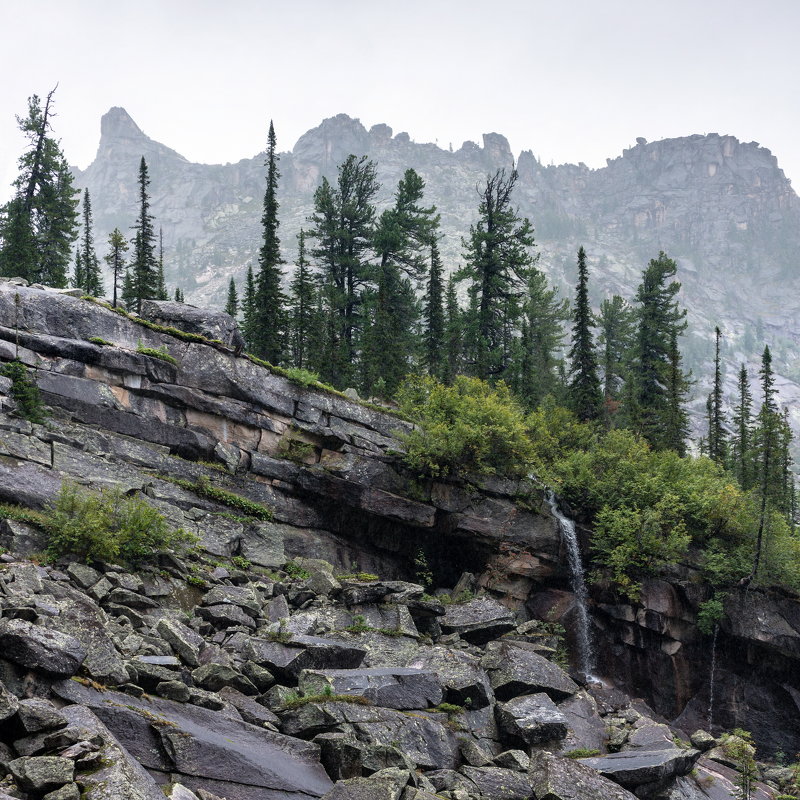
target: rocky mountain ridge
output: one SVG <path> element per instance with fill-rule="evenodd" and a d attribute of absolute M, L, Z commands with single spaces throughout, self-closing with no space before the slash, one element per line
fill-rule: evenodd
<path fill-rule="evenodd" d="M 647 261 L 663 249 L 678 261 L 683 303 L 689 308 L 690 329 L 682 347 L 688 365 L 695 370 L 698 419 L 703 413 L 714 326 L 722 327 L 729 396 L 734 396 L 738 364 L 749 361 L 754 377 L 763 344 L 770 344 L 780 380 L 781 396 L 796 424 L 800 424 L 799 296 L 800 201 L 769 149 L 715 133 L 651 142 L 642 139 L 598 170 L 579 165 L 544 165 L 528 150 L 515 157 L 503 135 L 485 134 L 482 145 L 467 141 L 455 151 L 417 142 L 382 123 L 367 130 L 359 121 L 340 113 L 300 137 L 292 151 L 280 154 L 281 245 L 288 265 L 297 257 L 295 236 L 312 211 L 313 193 L 323 175 L 335 180 L 336 167 L 350 152 L 375 159 L 381 184 L 380 203 L 387 204 L 405 167 L 414 167 L 427 182 L 426 198 L 442 212 L 442 253 L 449 271 L 461 264 L 461 238 L 477 215 L 477 186 L 498 168 L 516 166 L 520 174 L 515 197 L 521 212 L 534 222 L 542 267 L 565 295 L 571 294 L 576 275 L 575 252 L 582 243 L 588 250 L 594 304 L 614 292 L 631 297 Z M 264 173 L 264 154 L 223 165 L 195 164 L 145 135 L 122 108 L 113 108 L 103 117 L 97 157 L 85 171 L 76 170 L 76 186 L 90 188 L 99 243 L 114 226 L 128 231 L 136 215 L 136 172 L 141 155 L 147 159 L 151 176 L 152 210 L 164 233 L 166 270 L 169 283 L 182 286 L 190 303 L 221 308 L 231 275 L 242 285 L 248 263 L 254 263 L 260 242 Z"/>
<path fill-rule="evenodd" d="M 638 606 L 597 593 L 592 608 L 601 673 L 644 696 L 656 710 L 606 685 L 581 685 L 559 663 L 558 619 L 570 630 L 574 606 L 557 526 L 542 502 L 541 490 L 526 482 L 491 479 L 421 482 L 401 467 L 403 419 L 339 395 L 302 387 L 234 353 L 225 315 L 188 315 L 189 334 L 163 326 L 182 312 L 171 304 L 153 304 L 144 322 L 66 293 L 0 283 L 0 361 L 18 357 L 32 369 L 52 415 L 43 426 L 15 417 L 9 379 L 0 379 L 0 500 L 46 510 L 65 480 L 93 490 L 115 487 L 152 504 L 174 525 L 197 535 L 200 550 L 180 555 L 165 553 L 136 571 L 109 562 L 87 565 L 69 558 L 45 567 L 25 559 L 48 544 L 41 530 L 15 518 L 0 523 L 0 643 L 0 771 L 8 773 L 0 793 L 39 800 L 157 798 L 165 791 L 175 800 L 296 800 L 315 797 L 408 800 L 571 800 L 578 797 L 696 800 L 732 797 L 735 761 L 711 734 L 694 733 L 707 703 L 708 644 L 694 625 L 702 587 L 680 573 L 646 585 Z M 718 650 L 717 725 L 751 727 L 766 750 L 797 748 L 799 628 L 798 600 L 755 592 L 731 599 Z M 764 765 L 758 798 L 770 797 L 793 778 L 785 771 Z M 418 580 L 420 551 L 443 593 L 428 594 Z M 271 520 L 242 516 L 234 498 L 271 510 Z"/>

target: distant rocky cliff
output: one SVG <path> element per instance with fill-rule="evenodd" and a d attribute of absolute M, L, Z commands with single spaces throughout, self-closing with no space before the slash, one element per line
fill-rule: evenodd
<path fill-rule="evenodd" d="M 709 133 L 649 143 L 642 139 L 598 170 L 581 165 L 545 166 L 528 150 L 515 159 L 520 175 L 515 197 L 521 211 L 533 220 L 543 267 L 566 294 L 570 292 L 576 276 L 575 254 L 580 243 L 587 246 L 594 302 L 615 291 L 631 297 L 645 263 L 663 249 L 678 260 L 685 304 L 690 310 L 690 331 L 682 349 L 702 382 L 697 391 L 699 409 L 704 408 L 703 379 L 714 325 L 722 326 L 731 394 L 739 361 L 755 363 L 765 342 L 770 344 L 780 374 L 781 395 L 800 423 L 800 362 L 796 345 L 800 337 L 800 201 L 770 151 L 753 142 L 743 143 L 732 137 Z M 196 165 L 145 135 L 122 108 L 113 108 L 103 117 L 97 159 L 84 171 L 76 171 L 77 185 L 91 190 L 99 243 L 114 226 L 128 231 L 136 215 L 136 169 L 143 154 L 151 170 L 152 211 L 164 232 L 167 281 L 182 286 L 190 303 L 221 307 L 230 275 L 241 282 L 258 249 L 264 185 L 264 154 L 225 165 Z M 313 193 L 322 176 L 335 177 L 337 165 L 350 153 L 365 154 L 377 161 L 382 203 L 388 203 L 405 167 L 414 167 L 427 181 L 426 196 L 442 213 L 443 252 L 448 268 L 456 268 L 461 256 L 460 240 L 478 211 L 475 187 L 499 167 L 510 167 L 515 160 L 506 139 L 498 133 L 485 134 L 482 146 L 469 141 L 453 152 L 431 144 L 421 144 L 383 124 L 367 128 L 342 113 L 304 134 L 280 160 L 281 236 L 285 259 L 291 265 L 296 255 L 295 235 L 311 213 Z"/>

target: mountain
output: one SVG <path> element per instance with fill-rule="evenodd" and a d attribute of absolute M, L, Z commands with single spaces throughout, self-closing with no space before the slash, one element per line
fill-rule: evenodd
<path fill-rule="evenodd" d="M 756 362 L 765 342 L 770 344 L 779 372 L 783 399 L 794 409 L 800 404 L 800 365 L 795 346 L 800 335 L 798 290 L 800 263 L 800 200 L 770 151 L 755 142 L 744 143 L 732 136 L 713 133 L 651 142 L 642 139 L 598 170 L 579 165 L 544 166 L 529 150 L 516 157 L 519 174 L 515 200 L 535 226 L 543 270 L 568 294 L 576 278 L 575 253 L 583 243 L 589 255 L 594 302 L 613 292 L 632 295 L 644 265 L 662 249 L 678 261 L 683 303 L 690 309 L 690 328 L 683 347 L 688 363 L 700 375 L 709 356 L 714 325 L 722 327 L 731 392 L 739 361 Z M 167 282 L 182 286 L 189 302 L 221 307 L 230 275 L 241 281 L 258 248 L 265 172 L 263 153 L 230 165 L 193 164 L 173 150 L 147 137 L 123 108 L 113 108 L 102 118 L 100 143 L 95 161 L 84 171 L 75 170 L 76 185 L 91 191 L 98 242 L 115 226 L 128 230 L 136 215 L 136 169 L 143 154 L 150 168 L 153 213 L 164 231 Z M 295 258 L 295 235 L 311 213 L 313 193 L 323 175 L 335 179 L 337 165 L 350 153 L 364 154 L 377 161 L 382 203 L 387 204 L 405 168 L 414 167 L 427 181 L 426 198 L 441 210 L 444 261 L 451 270 L 459 264 L 462 237 L 477 214 L 477 186 L 499 167 L 509 167 L 516 161 L 505 137 L 497 133 L 484 134 L 482 145 L 468 141 L 455 151 L 417 142 L 382 123 L 367 130 L 359 121 L 340 113 L 301 136 L 291 152 L 280 154 L 281 238 L 287 263 Z"/>

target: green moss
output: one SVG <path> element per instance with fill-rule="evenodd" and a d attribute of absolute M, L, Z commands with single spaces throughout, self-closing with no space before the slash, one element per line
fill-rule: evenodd
<path fill-rule="evenodd" d="M 16 505 L 4 503 L 0 503 L 0 518 L 10 519 L 29 524 L 41 530 L 46 531 L 50 530 L 50 523 L 48 518 L 42 513 Z"/>
<path fill-rule="evenodd" d="M 365 697 L 358 695 L 334 694 L 330 690 L 329 692 L 313 695 L 301 696 L 297 695 L 289 697 L 282 705 L 285 710 L 293 710 L 311 704 L 320 704 L 332 702 L 340 702 L 368 706 L 373 704 Z"/>
<path fill-rule="evenodd" d="M 242 556 L 237 555 L 231 557 L 231 563 L 238 569 L 245 571 L 249 570 L 252 566 L 252 562 L 246 558 Z"/>
<path fill-rule="evenodd" d="M 363 572 L 359 572 L 355 573 L 349 573 L 336 576 L 338 580 L 354 580 L 364 582 L 370 582 L 379 580 L 379 576 L 374 574 Z"/>
<path fill-rule="evenodd" d="M 596 749 L 584 748 L 577 748 L 563 754 L 565 757 L 573 759 L 579 759 L 593 757 L 599 755 L 600 751 Z"/>
<path fill-rule="evenodd" d="M 310 573 L 295 562 L 293 561 L 289 561 L 283 566 L 284 571 L 292 578 L 304 580 L 310 577 Z"/>
<path fill-rule="evenodd" d="M 166 352 L 166 345 L 159 349 L 143 346 L 141 342 L 137 346 L 137 352 L 143 355 L 149 356 L 177 366 L 177 360 Z"/>
<path fill-rule="evenodd" d="M 274 517 L 271 509 L 234 493 L 211 484 L 207 476 L 201 476 L 195 481 L 176 478 L 158 473 L 158 479 L 167 481 L 207 499 L 232 507 L 255 519 L 269 521 Z"/>
<path fill-rule="evenodd" d="M 91 343 L 103 346 L 112 346 L 114 344 L 98 336 L 88 337 L 87 341 Z"/>

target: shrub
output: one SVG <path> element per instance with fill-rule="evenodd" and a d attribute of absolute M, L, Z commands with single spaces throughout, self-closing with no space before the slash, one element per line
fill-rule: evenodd
<path fill-rule="evenodd" d="M 419 426 L 410 433 L 402 435 L 407 447 L 406 463 L 419 473 L 435 477 L 465 473 L 494 474 L 517 477 L 527 475 L 532 464 L 533 448 L 527 432 L 523 410 L 513 398 L 508 387 L 502 382 L 494 386 L 475 378 L 458 376 L 452 386 L 445 386 L 431 377 L 410 376 L 399 389 L 397 397 L 401 410 Z"/>
<path fill-rule="evenodd" d="M 285 376 L 291 381 L 305 387 L 312 387 L 321 384 L 318 373 L 299 367 L 289 367 L 284 370 Z"/>
<path fill-rule="evenodd" d="M 142 498 L 128 496 L 119 489 L 109 489 L 96 493 L 83 491 L 73 484 L 65 482 L 48 515 L 48 554 L 52 559 L 67 553 L 73 553 L 87 560 L 123 561 L 133 563 L 143 560 L 158 550 L 175 548 L 193 542 L 194 538 L 181 529 L 172 530 L 162 515 Z"/>
<path fill-rule="evenodd" d="M 9 378 L 12 382 L 11 393 L 16 405 L 17 413 L 22 417 L 30 422 L 40 424 L 44 421 L 46 415 L 37 384 L 30 374 L 28 369 L 20 361 L 16 360 L 0 366 L 0 375 Z"/>
<path fill-rule="evenodd" d="M 221 488 L 211 483 L 207 476 L 201 476 L 195 481 L 176 478 L 162 474 L 157 476 L 162 480 L 168 481 L 200 496 L 239 510 L 249 517 L 266 521 L 272 520 L 273 514 L 271 509 L 234 493 Z"/>
<path fill-rule="evenodd" d="M 724 597 L 718 596 L 712 598 L 699 604 L 697 619 L 697 626 L 700 631 L 707 635 L 711 634 L 718 623 L 724 616 Z"/>

